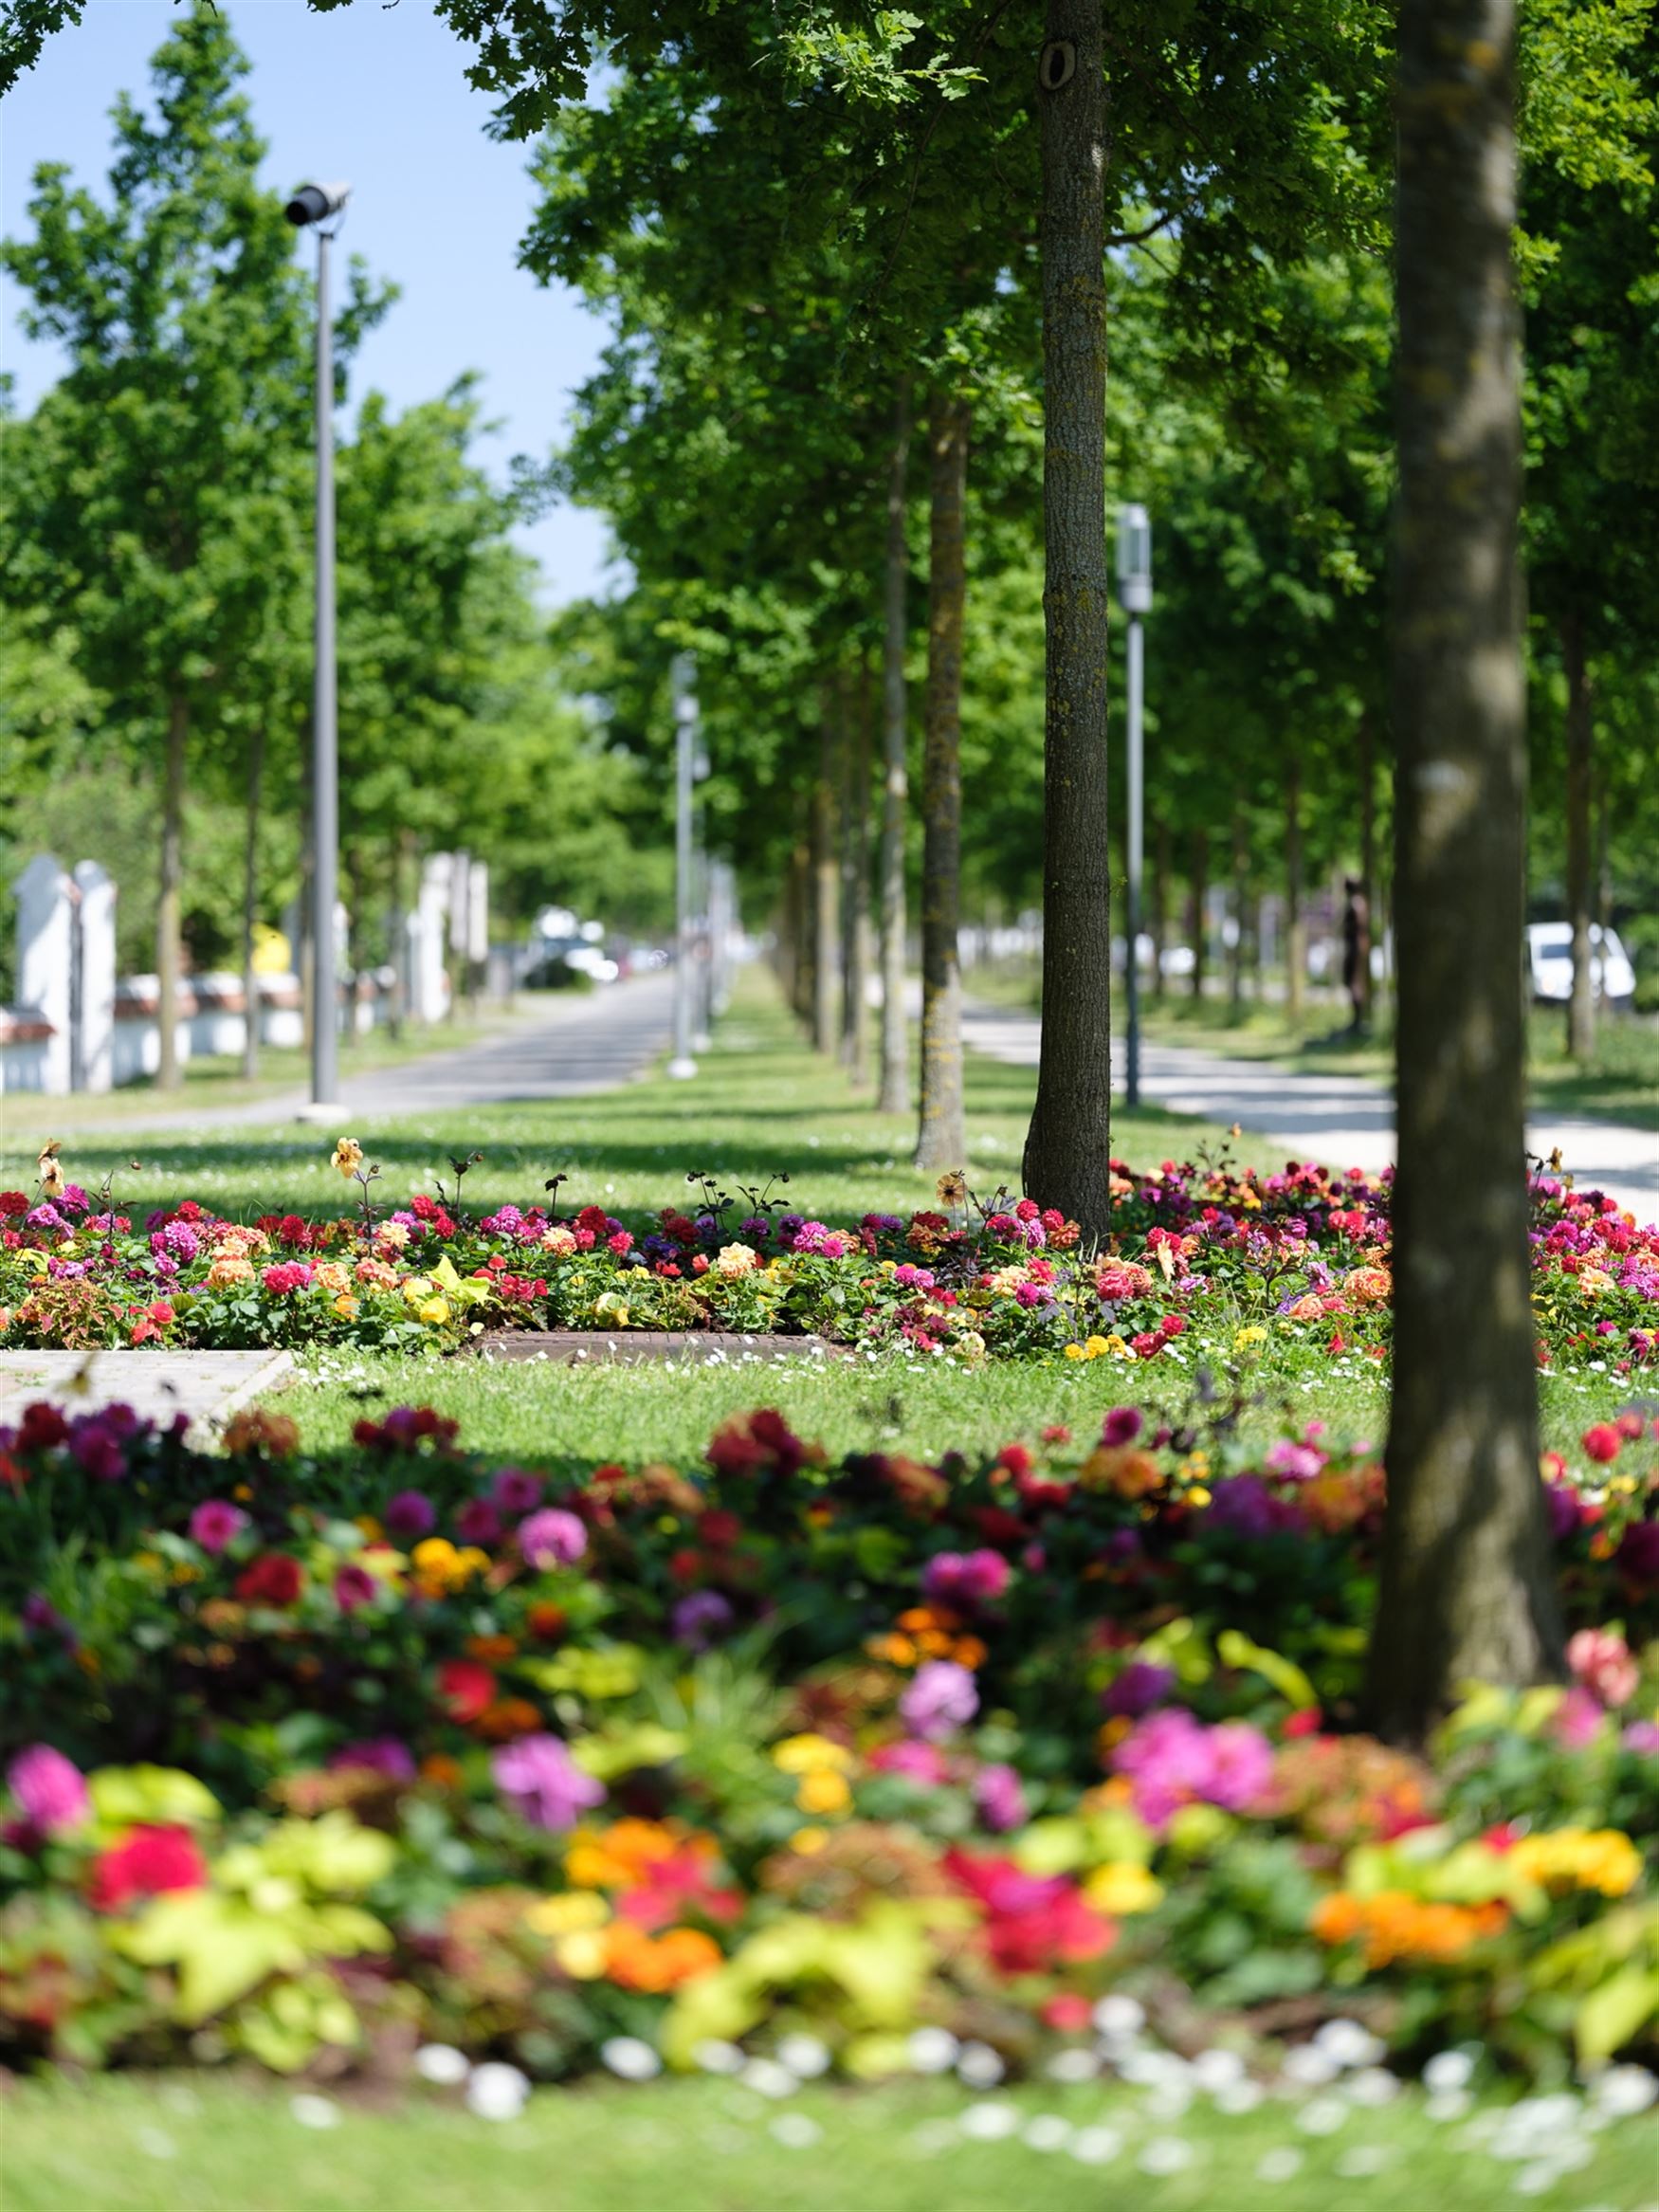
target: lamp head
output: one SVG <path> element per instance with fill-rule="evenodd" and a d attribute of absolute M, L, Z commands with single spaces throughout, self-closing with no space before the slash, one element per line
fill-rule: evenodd
<path fill-rule="evenodd" d="M 1120 509 L 1117 554 L 1118 582 L 1122 604 L 1130 613 L 1143 613 L 1150 609 L 1152 591 L 1151 533 L 1147 508 L 1139 503 L 1126 503 Z"/>
<path fill-rule="evenodd" d="M 348 182 L 335 182 L 324 184 L 308 184 L 301 187 L 286 205 L 284 211 L 287 220 L 297 228 L 302 228 L 342 211 L 351 190 Z"/>

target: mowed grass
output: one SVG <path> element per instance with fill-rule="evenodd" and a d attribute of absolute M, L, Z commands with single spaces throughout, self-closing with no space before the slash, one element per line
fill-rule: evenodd
<path fill-rule="evenodd" d="M 812 2086 L 776 2106 L 734 2083 L 697 2080 L 541 2091 L 516 2121 L 491 2125 L 422 2093 L 336 2110 L 334 2125 L 319 2130 L 295 2119 L 288 2088 L 210 2077 L 29 2082 L 9 2093 L 0 2122 L 0 2181 L 8 2212 L 1093 2212 L 1124 2203 L 1142 2212 L 1310 2212 L 1355 2204 L 1384 2212 L 1458 2205 L 1460 2212 L 1496 2212 L 1516 2203 L 1517 2167 L 1490 2156 L 1475 2125 L 1433 2123 L 1414 2092 L 1377 2111 L 1353 2108 L 1329 2134 L 1300 2130 L 1292 2108 L 1273 2099 L 1236 2118 L 1197 2104 L 1176 2120 L 1152 2118 L 1136 2093 L 1116 2086 L 1022 2085 L 993 2095 L 1008 2134 L 975 2136 L 957 2124 L 974 2100 L 954 2083 L 910 2082 L 859 2091 Z M 1592 2163 L 1557 2180 L 1540 2201 L 1554 2206 L 1641 2208 L 1658 2185 L 1650 2124 L 1639 2118 L 1595 2136 Z"/>

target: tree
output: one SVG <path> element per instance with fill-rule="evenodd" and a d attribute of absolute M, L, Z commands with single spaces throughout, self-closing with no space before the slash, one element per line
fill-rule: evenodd
<path fill-rule="evenodd" d="M 264 630 L 264 584 L 281 589 L 280 562 L 249 562 L 247 534 L 266 501 L 282 502 L 282 458 L 309 445 L 309 304 L 280 201 L 257 185 L 262 147 L 235 84 L 247 65 L 221 20 L 205 6 L 175 27 L 154 60 L 155 120 L 124 96 L 114 112 L 116 149 L 106 209 L 52 163 L 36 173 L 31 238 L 0 248 L 5 265 L 29 297 L 26 327 L 66 345 L 72 367 L 37 408 L 22 455 L 23 487 L 8 506 L 9 537 L 0 558 L 7 596 L 52 608 L 75 635 L 81 667 L 144 762 L 159 760 L 163 797 L 155 934 L 162 1088 L 174 1083 L 185 796 L 192 759 L 222 726 L 247 646 Z M 343 359 L 377 306 L 357 278 L 338 336 Z"/>
<path fill-rule="evenodd" d="M 1521 482 L 1519 328 L 1511 237 L 1515 210 L 1515 0 L 1403 0 L 1400 13 L 1396 414 L 1400 473 L 1395 547 L 1394 711 L 1399 759 L 1395 816 L 1398 1167 L 1395 1197 L 1395 1380 L 1387 1454 L 1389 1500 L 1368 1696 L 1378 1724 L 1393 1735 L 1418 1736 L 1470 1678 L 1524 1684 L 1559 1668 L 1560 1635 L 1539 1471 L 1523 1142 L 1524 1029 L 1518 960 L 1523 913 L 1525 745 L 1522 594 L 1517 540 Z"/>

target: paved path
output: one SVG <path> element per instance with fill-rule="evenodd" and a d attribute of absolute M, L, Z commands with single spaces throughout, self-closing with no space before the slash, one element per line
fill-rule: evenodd
<path fill-rule="evenodd" d="M 341 1121 L 505 1102 L 576 1096 L 618 1087 L 641 1072 L 669 1042 L 672 1018 L 672 975 L 658 973 L 583 995 L 537 994 L 520 1002 L 524 1009 L 505 1030 L 465 1046 L 410 1061 L 341 1076 Z M 65 1100 L 61 1132 L 124 1139 L 129 1132 L 256 1126 L 292 1120 L 308 1105 L 309 1092 L 298 1088 L 224 1106 L 148 1112 L 144 1093 L 134 1093 L 131 1119 L 75 1122 L 72 1100 Z"/>
<path fill-rule="evenodd" d="M 1241 1061 L 1186 1047 L 1142 1042 L 1142 1096 L 1169 1109 L 1267 1134 L 1285 1147 L 1285 1155 L 1376 1171 L 1394 1160 L 1394 1106 L 1390 1091 L 1366 1078 L 1332 1073 L 1304 1073 L 1254 1061 Z M 1527 1126 L 1529 1150 L 1545 1159 L 1558 1145 L 1580 1187 L 1597 1186 L 1644 1222 L 1659 1219 L 1659 1133 L 1572 1113 L 1546 1112 Z M 964 1011 L 965 1042 L 994 1059 L 1019 1066 L 1037 1065 L 1041 1024 L 1035 1015 L 970 1004 Z M 1114 1037 L 1114 1077 L 1122 1076 L 1122 1039 Z"/>
<path fill-rule="evenodd" d="M 287 1350 L 195 1351 L 123 1349 L 94 1351 L 14 1351 L 0 1353 L 0 1421 L 14 1423 L 27 1403 L 42 1398 L 75 1416 L 115 1402 L 129 1404 L 142 1417 L 166 1425 L 181 1411 L 191 1417 L 192 1442 L 210 1443 L 216 1427 L 240 1406 L 281 1386 L 294 1363 Z"/>

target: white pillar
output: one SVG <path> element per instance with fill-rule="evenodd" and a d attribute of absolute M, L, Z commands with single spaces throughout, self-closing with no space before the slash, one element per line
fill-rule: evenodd
<path fill-rule="evenodd" d="M 80 899 L 79 919 L 81 975 L 78 1010 L 80 1038 L 79 1062 L 82 1088 L 93 1093 L 112 1088 L 117 964 L 116 937 L 116 885 L 97 861 L 83 860 L 72 871 Z"/>
<path fill-rule="evenodd" d="M 453 856 L 446 853 L 428 855 L 423 867 L 420 894 L 415 912 L 411 917 L 412 962 L 411 1015 L 424 1023 L 441 1020 L 448 1009 L 445 958 L 450 903 L 450 892 Z"/>
<path fill-rule="evenodd" d="M 468 853 L 463 850 L 450 856 L 449 893 L 449 941 L 451 949 L 464 960 L 467 956 L 470 911 L 469 881 L 471 865 Z"/>
<path fill-rule="evenodd" d="M 487 864 L 474 859 L 469 865 L 466 881 L 468 908 L 465 954 L 471 963 L 482 965 L 487 961 L 489 951 L 489 873 Z"/>
<path fill-rule="evenodd" d="M 54 856 L 39 853 L 13 884 L 17 908 L 17 988 L 19 1008 L 50 1024 L 52 1032 L 44 1048 L 42 1089 L 50 1094 L 68 1093 L 71 1074 L 71 978 L 72 946 L 71 884 Z"/>

